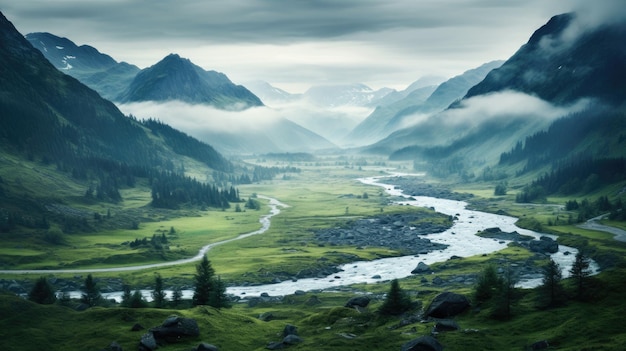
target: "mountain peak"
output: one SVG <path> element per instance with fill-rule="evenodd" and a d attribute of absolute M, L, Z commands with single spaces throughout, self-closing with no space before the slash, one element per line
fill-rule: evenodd
<path fill-rule="evenodd" d="M 244 87 L 233 84 L 223 72 L 207 71 L 175 53 L 171 53 L 156 64 L 139 72 L 126 91 L 119 96 L 120 102 L 159 101 L 177 100 L 193 104 L 208 104 L 218 108 L 227 109 L 244 109 L 250 107 L 263 105 L 261 100 Z"/>
<path fill-rule="evenodd" d="M 579 15 L 568 13 L 553 17 L 530 37 L 529 41 L 498 69 L 494 70 L 481 82 L 468 91 L 466 98 L 506 90 L 513 90 L 537 96 L 544 100 L 558 104 L 568 104 L 583 98 L 598 98 L 607 102 L 620 103 L 626 99 L 626 91 L 623 83 L 626 79 L 626 49 L 623 39 L 626 35 L 626 22 L 613 22 L 595 26 L 579 21 Z"/>

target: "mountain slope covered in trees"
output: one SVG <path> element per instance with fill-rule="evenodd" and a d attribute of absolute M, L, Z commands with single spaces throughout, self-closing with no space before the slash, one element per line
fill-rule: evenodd
<path fill-rule="evenodd" d="M 169 208 L 191 200 L 185 193 L 199 189 L 208 195 L 194 194 L 200 198 L 196 203 L 207 206 L 224 207 L 236 198 L 236 190 L 197 186 L 196 181 L 178 173 L 176 167 L 185 163 L 202 164 L 209 170 L 232 174 L 233 165 L 211 147 L 165 125 L 150 121 L 142 123 L 121 113 L 114 104 L 106 100 L 74 78 L 59 71 L 19 33 L 4 16 L 0 16 L 0 122 L 0 136 L 2 172 L 0 179 L 1 214 L 0 229 L 8 229 L 17 224 L 29 226 L 49 226 L 48 219 L 51 209 L 65 206 L 63 196 L 70 194 L 92 201 L 118 202 L 123 200 L 118 191 L 123 188 L 134 187 L 138 179 L 149 180 L 151 184 L 177 183 L 176 191 L 166 194 L 177 198 L 166 203 Z M 39 183 L 53 185 L 42 189 Z M 211 203 L 201 203 L 208 198 L 212 198 Z M 159 201 L 154 201 L 152 205 L 159 206 Z M 217 191 L 219 196 L 209 196 Z M 68 220 L 62 216 L 59 221 Z"/>
<path fill-rule="evenodd" d="M 588 160 L 623 157 L 626 152 L 624 141 L 625 129 L 623 102 L 626 98 L 626 46 L 623 41 L 626 25 L 622 22 L 606 23 L 596 27 L 581 27 L 573 14 L 557 15 L 534 33 L 526 44 L 500 67 L 490 72 L 483 81 L 470 88 L 466 96 L 446 110 L 431 117 L 411 128 L 400 130 L 382 141 L 369 147 L 370 152 L 391 154 L 391 158 L 414 160 L 423 167 L 428 167 L 432 173 L 442 175 L 460 175 L 467 179 L 483 174 L 481 169 L 498 165 L 510 169 L 515 169 L 517 174 L 540 171 L 557 163 L 567 163 L 572 159 L 584 158 Z M 563 36 L 577 29 L 577 36 Z"/>

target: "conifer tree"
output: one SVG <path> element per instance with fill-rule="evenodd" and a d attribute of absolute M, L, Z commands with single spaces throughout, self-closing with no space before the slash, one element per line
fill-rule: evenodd
<path fill-rule="evenodd" d="M 35 283 L 28 295 L 28 299 L 39 304 L 53 304 L 56 300 L 56 296 L 52 287 L 48 281 L 45 277 L 40 277 Z"/>
<path fill-rule="evenodd" d="M 194 277 L 195 281 L 194 293 L 192 299 L 193 305 L 208 305 L 210 297 L 213 287 L 213 276 L 215 272 L 211 265 L 211 264 L 206 255 L 204 255 L 201 262 L 196 266 L 196 273 Z"/>
<path fill-rule="evenodd" d="M 539 307 L 544 308 L 556 306 L 562 304 L 564 300 L 564 292 L 561 284 L 562 274 L 560 265 L 553 260 L 551 258 L 547 264 L 543 269 L 543 275 L 542 284 L 539 289 L 539 299 L 538 303 Z"/>
<path fill-rule="evenodd" d="M 84 285 L 81 289 L 83 293 L 81 297 L 81 302 L 85 303 L 90 307 L 97 305 L 101 301 L 102 297 L 100 293 L 96 283 L 93 278 L 91 274 L 89 274 L 86 279 Z"/>
<path fill-rule="evenodd" d="M 124 284 L 122 288 L 123 290 L 122 296 L 121 299 L 121 305 L 125 307 L 130 307 L 130 302 L 132 294 L 131 293 L 131 289 L 129 285 L 128 284 Z"/>
<path fill-rule="evenodd" d="M 401 314 L 405 312 L 411 308 L 411 303 L 410 299 L 402 289 L 400 288 L 398 279 L 392 280 L 390 289 L 384 302 L 382 306 L 380 307 L 379 312 L 384 315 L 397 315 Z"/>
<path fill-rule="evenodd" d="M 570 270 L 570 273 L 575 282 L 575 291 L 577 299 L 583 299 L 584 295 L 584 289 L 586 285 L 588 277 L 591 274 L 589 258 L 580 250 L 579 250 L 575 257 L 575 260 Z"/>
<path fill-rule="evenodd" d="M 497 319 L 509 319 L 512 313 L 511 308 L 515 298 L 515 285 L 518 280 L 518 278 L 510 267 L 509 265 L 505 269 L 503 277 L 499 281 L 498 285 L 493 298 L 493 306 L 491 316 Z"/>
<path fill-rule="evenodd" d="M 500 284 L 500 279 L 497 275 L 496 268 L 492 265 L 488 265 L 478 277 L 474 293 L 474 298 L 476 302 L 484 302 L 488 300 L 493 297 Z"/>
<path fill-rule="evenodd" d="M 172 304 L 175 308 L 176 307 L 182 302 L 182 292 L 180 288 L 178 286 L 174 288 L 172 292 Z"/>
<path fill-rule="evenodd" d="M 215 279 L 213 279 L 213 287 L 210 296 L 209 305 L 216 308 L 227 308 L 231 307 L 229 299 L 226 293 L 226 287 L 219 276 Z"/>
<path fill-rule="evenodd" d="M 161 276 L 157 273 L 155 276 L 155 287 L 152 293 L 154 307 L 156 308 L 160 308 L 164 307 L 166 298 L 166 294 L 164 290 L 163 289 L 163 280 Z"/>

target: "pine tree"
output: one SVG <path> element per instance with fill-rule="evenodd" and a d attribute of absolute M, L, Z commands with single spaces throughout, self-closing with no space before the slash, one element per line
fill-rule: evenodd
<path fill-rule="evenodd" d="M 564 292 L 561 284 L 562 276 L 561 266 L 553 260 L 551 258 L 547 264 L 543 269 L 543 275 L 542 284 L 539 289 L 539 299 L 538 303 L 539 307 L 544 308 L 556 306 L 562 304 L 564 300 Z"/>
<path fill-rule="evenodd" d="M 182 302 L 182 293 L 181 288 L 177 286 L 177 287 L 174 288 L 172 292 L 172 304 L 175 308 L 176 307 Z"/>
<path fill-rule="evenodd" d="M 210 297 L 213 286 L 213 280 L 214 270 L 211 265 L 211 264 L 206 255 L 204 255 L 202 259 L 201 263 L 196 266 L 196 275 L 194 276 L 195 282 L 194 294 L 192 299 L 193 305 L 208 305 Z"/>
<path fill-rule="evenodd" d="M 40 277 L 35 283 L 28 295 L 28 299 L 39 304 L 53 304 L 56 300 L 56 296 L 52 287 L 48 281 L 45 277 Z"/>
<path fill-rule="evenodd" d="M 91 274 L 89 274 L 86 279 L 84 285 L 81 289 L 83 293 L 81 297 L 81 302 L 85 303 L 90 307 L 97 305 L 101 301 L 102 297 L 100 293 L 96 283 L 93 278 Z"/>
<path fill-rule="evenodd" d="M 575 282 L 575 288 L 576 296 L 579 300 L 584 298 L 584 289 L 586 285 L 588 277 L 591 275 L 590 265 L 590 261 L 588 257 L 580 250 L 579 250 L 575 257 L 575 260 L 570 270 L 570 273 Z"/>
<path fill-rule="evenodd" d="M 515 296 L 515 285 L 519 279 L 508 265 L 504 272 L 504 276 L 500 279 L 493 298 L 493 307 L 491 316 L 497 319 L 509 319 L 512 313 L 511 309 Z"/>
<path fill-rule="evenodd" d="M 143 308 L 147 307 L 147 303 L 144 299 L 142 295 L 140 290 L 135 290 L 131 296 L 129 302 L 129 306 L 127 307 L 134 308 Z"/>
<path fill-rule="evenodd" d="M 121 305 L 125 307 L 130 307 L 131 293 L 131 289 L 129 285 L 128 284 L 124 284 L 122 288 L 123 290 Z"/>
<path fill-rule="evenodd" d="M 226 287 L 219 276 L 215 279 L 213 279 L 213 288 L 210 295 L 209 305 L 216 308 L 227 308 L 231 307 L 229 299 L 226 293 Z"/>
<path fill-rule="evenodd" d="M 478 277 L 474 293 L 474 298 L 476 302 L 484 302 L 488 300 L 494 296 L 495 292 L 500 284 L 500 279 L 497 275 L 496 268 L 492 265 L 488 265 Z"/>
<path fill-rule="evenodd" d="M 411 303 L 410 299 L 400 287 L 397 279 L 392 280 L 390 289 L 384 302 L 382 306 L 380 307 L 379 312 L 384 315 L 397 315 L 401 314 L 405 312 L 411 308 Z"/>
<path fill-rule="evenodd" d="M 160 308 L 164 307 L 166 298 L 166 294 L 164 290 L 163 289 L 163 280 L 161 276 L 157 273 L 155 276 L 155 287 L 152 293 L 153 301 L 155 309 L 156 308 Z"/>

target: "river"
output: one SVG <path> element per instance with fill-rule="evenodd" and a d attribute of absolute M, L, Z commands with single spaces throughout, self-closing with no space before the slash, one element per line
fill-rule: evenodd
<path fill-rule="evenodd" d="M 362 183 L 383 188 L 389 195 L 404 198 L 397 204 L 433 208 L 438 212 L 457 217 L 453 226 L 444 232 L 422 236 L 432 241 L 449 245 L 446 249 L 418 256 L 414 255 L 348 263 L 340 267 L 342 272 L 323 278 L 308 278 L 278 283 L 252 286 L 233 286 L 227 288 L 227 293 L 241 297 L 251 297 L 266 294 L 272 296 L 282 296 L 292 294 L 298 290 L 303 291 L 333 290 L 354 284 L 373 284 L 385 281 L 407 277 L 420 261 L 429 264 L 446 261 L 453 256 L 465 257 L 492 253 L 507 247 L 507 241 L 484 238 L 474 235 L 478 232 L 488 228 L 497 227 L 506 232 L 516 231 L 521 234 L 532 236 L 537 239 L 542 236 L 557 237 L 520 228 L 514 225 L 517 219 L 513 217 L 477 211 L 467 209 L 467 202 L 428 197 L 404 195 L 401 190 L 389 184 L 382 183 L 381 179 L 390 178 L 390 175 L 357 179 Z M 198 259 L 214 246 L 265 232 L 270 227 L 270 218 L 280 212 L 279 206 L 287 206 L 274 199 L 270 199 L 271 213 L 262 219 L 263 226 L 260 230 L 226 241 L 205 246 L 195 258 L 177 262 L 169 262 L 161 266 L 189 262 Z M 551 255 L 552 259 L 560 265 L 564 278 L 569 276 L 569 271 L 578 250 L 574 248 L 560 245 L 558 252 Z M 541 276 L 521 276 L 517 287 L 532 288 L 541 284 Z M 103 294 L 106 298 L 121 299 L 121 292 Z M 190 298 L 194 292 L 186 289 L 183 293 L 183 298 Z M 595 274 L 598 270 L 597 263 L 592 262 L 591 267 Z M 143 294 L 147 299 L 151 299 L 149 290 L 144 290 Z M 397 174 L 391 176 L 420 176 L 413 174 Z M 80 292 L 73 292 L 71 296 L 78 296 Z M 154 268 L 153 264 L 145 268 Z"/>

